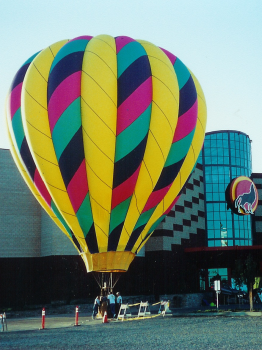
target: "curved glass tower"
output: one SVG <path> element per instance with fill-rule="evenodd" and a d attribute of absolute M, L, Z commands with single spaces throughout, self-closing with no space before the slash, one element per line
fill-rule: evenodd
<path fill-rule="evenodd" d="M 250 177 L 252 172 L 251 165 L 251 142 L 248 135 L 237 131 L 219 131 L 206 133 L 202 154 L 202 160 L 205 180 L 206 210 L 207 246 L 211 247 L 232 246 L 247 246 L 252 245 L 251 215 L 237 215 L 232 213 L 227 207 L 225 196 L 226 189 L 231 180 L 239 176 L 245 176 Z"/>

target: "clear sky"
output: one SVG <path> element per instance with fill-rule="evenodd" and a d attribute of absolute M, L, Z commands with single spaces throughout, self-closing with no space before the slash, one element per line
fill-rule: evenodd
<path fill-rule="evenodd" d="M 182 60 L 198 79 L 203 89 L 206 98 L 208 113 L 207 131 L 224 130 L 238 130 L 248 134 L 252 141 L 253 163 L 253 172 L 262 172 L 262 115 L 261 111 L 262 97 L 262 0 L 146 0 L 72 0 L 0 0 L 0 108 L 1 112 L 0 125 L 0 148 L 9 148 L 5 123 L 5 99 L 14 75 L 19 68 L 31 55 L 57 41 L 64 39 L 70 39 L 82 35 L 91 35 L 108 34 L 113 36 L 126 35 L 136 39 L 147 40 L 170 51 Z"/>

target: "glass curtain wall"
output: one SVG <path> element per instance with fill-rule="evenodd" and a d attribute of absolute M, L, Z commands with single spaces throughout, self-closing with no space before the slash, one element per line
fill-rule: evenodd
<path fill-rule="evenodd" d="M 202 160 L 205 179 L 206 209 L 207 245 L 210 247 L 237 246 L 245 246 L 252 245 L 252 240 L 251 219 L 250 215 L 238 215 L 234 214 L 227 207 L 225 196 L 226 189 L 231 180 L 239 176 L 251 177 L 251 150 L 250 139 L 246 134 L 235 131 L 219 131 L 217 132 L 211 132 L 206 134 L 201 160 Z"/>

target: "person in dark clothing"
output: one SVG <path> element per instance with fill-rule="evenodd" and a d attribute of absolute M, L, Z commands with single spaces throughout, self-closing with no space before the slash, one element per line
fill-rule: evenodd
<path fill-rule="evenodd" d="M 101 313 L 102 317 L 104 317 L 104 313 L 107 312 L 108 302 L 108 300 L 106 296 L 101 296 L 101 301 L 100 299 L 101 303 Z"/>
<path fill-rule="evenodd" d="M 122 295 L 121 297 L 120 292 L 117 292 L 116 295 L 117 299 L 116 300 L 116 316 L 117 318 L 122 302 Z"/>
<path fill-rule="evenodd" d="M 98 312 L 98 308 L 100 304 L 99 296 L 98 295 L 95 299 L 93 309 L 92 318 L 94 319 L 96 316 Z"/>

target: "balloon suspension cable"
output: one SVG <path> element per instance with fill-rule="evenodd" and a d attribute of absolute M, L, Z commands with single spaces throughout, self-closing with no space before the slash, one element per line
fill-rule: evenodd
<path fill-rule="evenodd" d="M 120 278 L 122 273 L 112 272 L 93 272 L 93 275 L 101 290 L 101 293 L 104 293 L 108 294 L 109 292 L 113 292 L 113 289 Z"/>

